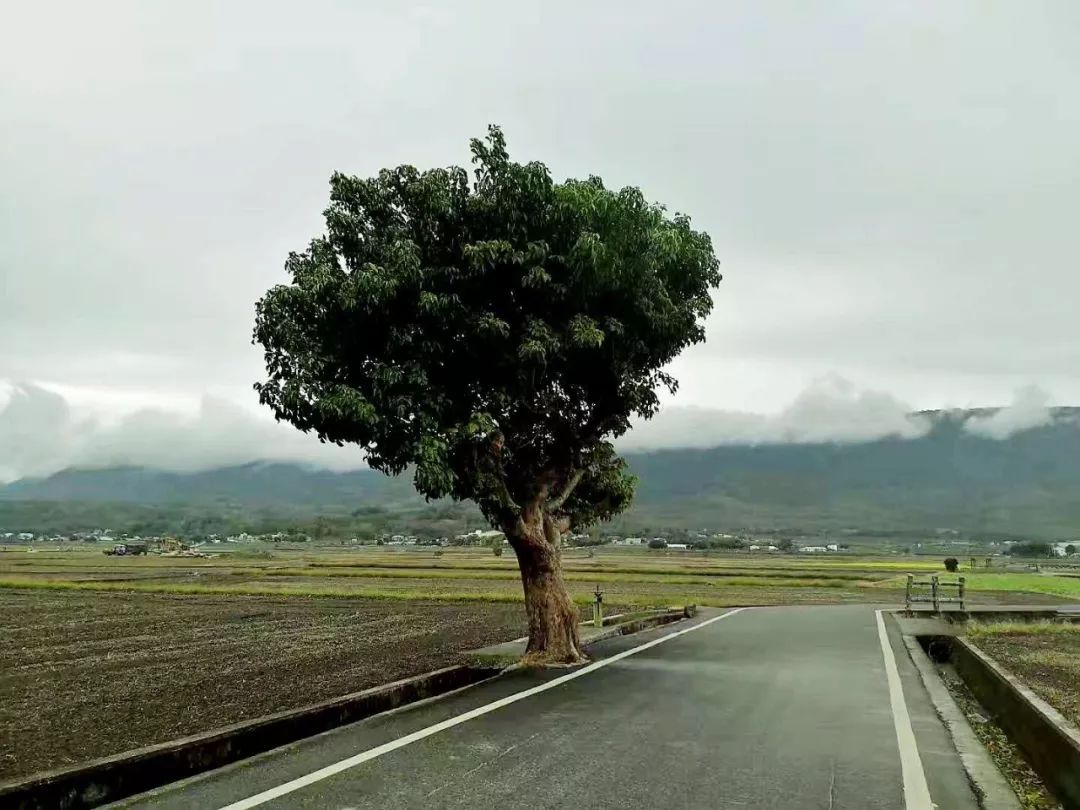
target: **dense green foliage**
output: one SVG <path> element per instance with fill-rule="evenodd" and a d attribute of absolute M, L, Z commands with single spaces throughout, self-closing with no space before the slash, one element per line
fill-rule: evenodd
<path fill-rule="evenodd" d="M 395 475 L 411 468 L 416 489 L 428 497 L 475 501 L 492 524 L 504 525 L 538 498 L 580 527 L 623 510 L 632 495 L 633 481 L 609 441 L 627 430 L 632 415 L 651 416 L 658 407 L 657 387 L 677 385 L 662 369 L 686 346 L 704 339 L 703 317 L 711 310 L 710 288 L 721 280 L 708 236 L 690 229 L 689 219 L 647 202 L 638 189 L 608 190 L 598 177 L 555 184 L 544 164 L 511 162 L 502 133 L 493 126 L 486 140 L 471 141 L 475 178 L 459 167 L 421 172 L 409 165 L 387 170 L 370 179 L 334 174 L 324 234 L 286 262 L 291 283 L 272 288 L 258 304 L 254 339 L 264 347 L 268 379 L 255 387 L 276 416 L 331 443 L 361 445 L 372 468 Z"/>
<path fill-rule="evenodd" d="M 1032 541 L 1034 542 L 1030 542 L 1014 543 L 1007 552 L 1010 556 L 1044 558 L 1055 556 L 1053 550 L 1049 543 Z"/>

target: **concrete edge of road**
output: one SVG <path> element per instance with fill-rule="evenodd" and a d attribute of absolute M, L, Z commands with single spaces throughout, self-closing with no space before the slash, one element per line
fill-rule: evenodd
<path fill-rule="evenodd" d="M 357 721 L 447 695 L 499 675 L 507 668 L 494 662 L 479 662 L 449 667 L 363 690 L 299 709 L 280 712 L 195 735 L 132 750 L 68 768 L 54 770 L 0 784 L 0 806 L 29 810 L 92 808 L 114 802 L 305 739 Z M 630 634 L 697 615 L 693 605 L 612 625 L 586 639 L 585 646 L 620 635 Z"/>
<path fill-rule="evenodd" d="M 1080 808 L 1080 730 L 1013 675 L 995 662 L 974 644 L 965 638 L 958 637 L 951 640 L 951 659 L 954 666 L 977 699 L 991 712 L 997 722 L 1017 745 L 1053 794 L 1067 807 Z"/>
<path fill-rule="evenodd" d="M 599 642 L 617 636 L 635 633 L 648 629 L 681 620 L 691 618 L 697 615 L 697 605 L 688 605 L 684 607 L 672 609 L 659 613 L 614 624 L 599 631 L 585 640 L 583 646 L 587 648 Z"/>
<path fill-rule="evenodd" d="M 924 685 L 936 713 L 945 727 L 958 753 L 962 766 L 983 810 L 1020 810 L 1020 804 L 1015 794 L 976 736 L 935 669 L 932 662 L 915 637 L 902 634 L 903 641 Z"/>

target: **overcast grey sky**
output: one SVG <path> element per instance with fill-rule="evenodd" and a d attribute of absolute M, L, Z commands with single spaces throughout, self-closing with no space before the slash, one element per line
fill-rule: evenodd
<path fill-rule="evenodd" d="M 112 423 L 135 408 L 182 409 L 190 427 L 218 406 L 250 421 L 261 357 L 249 343 L 253 301 L 283 275 L 283 257 L 320 231 L 329 175 L 336 169 L 364 175 L 406 161 L 422 167 L 467 163 L 467 139 L 500 122 L 516 158 L 545 160 L 557 178 L 598 173 L 611 185 L 633 184 L 711 233 L 725 273 L 705 343 L 674 364 L 683 387 L 671 407 L 712 425 L 708 408 L 768 415 L 724 422 L 756 436 L 819 436 L 822 424 L 904 434 L 908 408 L 1080 401 L 1078 342 L 1080 167 L 1080 6 L 1073 2 L 805 2 L 428 2 L 44 2 L 7 4 L 0 42 L 0 381 L 44 386 L 62 397 L 29 409 L 78 423 L 89 411 Z M 0 436 L 19 434 L 31 458 L 45 455 L 7 405 Z M 261 424 L 251 426 L 252 445 L 294 446 Z M 638 444 L 679 442 L 661 427 L 639 431 Z M 23 410 L 42 388 L 18 388 Z"/>

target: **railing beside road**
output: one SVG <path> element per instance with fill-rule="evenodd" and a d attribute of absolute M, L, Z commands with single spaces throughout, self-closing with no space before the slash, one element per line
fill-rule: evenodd
<path fill-rule="evenodd" d="M 928 579 L 915 579 L 914 574 L 908 574 L 906 586 L 906 609 L 910 614 L 913 603 L 931 603 L 934 612 L 939 612 L 942 604 L 957 604 L 960 610 L 964 610 L 965 597 L 966 593 L 965 577 L 961 576 L 955 581 L 941 581 L 938 575 L 933 575 Z M 956 595 L 943 596 L 942 593 L 952 593 L 954 588 Z M 929 587 L 929 594 L 924 590 Z"/>

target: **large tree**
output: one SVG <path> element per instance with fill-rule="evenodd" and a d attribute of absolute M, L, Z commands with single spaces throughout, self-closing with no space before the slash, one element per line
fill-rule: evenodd
<path fill-rule="evenodd" d="M 677 382 L 663 369 L 685 346 L 704 340 L 703 320 L 711 308 L 710 289 L 721 280 L 709 236 L 691 229 L 689 219 L 646 201 L 639 189 L 607 190 L 599 177 L 555 183 L 544 164 L 511 162 L 501 130 L 491 126 L 487 138 L 471 140 L 475 176 L 458 167 L 420 172 L 410 165 L 381 171 L 374 179 L 334 174 L 324 234 L 285 262 L 292 283 L 272 287 L 256 305 L 255 341 L 263 345 L 268 378 L 255 388 L 277 417 L 330 443 L 360 445 L 370 466 L 392 476 L 411 470 L 416 489 L 427 497 L 474 501 L 491 524 L 505 532 L 519 562 L 529 627 L 528 658 L 538 661 L 582 661 L 576 611 L 561 576 L 560 533 L 609 518 L 629 505 L 635 482 L 610 442 L 628 429 L 630 417 L 654 415 L 661 386 L 674 392 Z"/>

